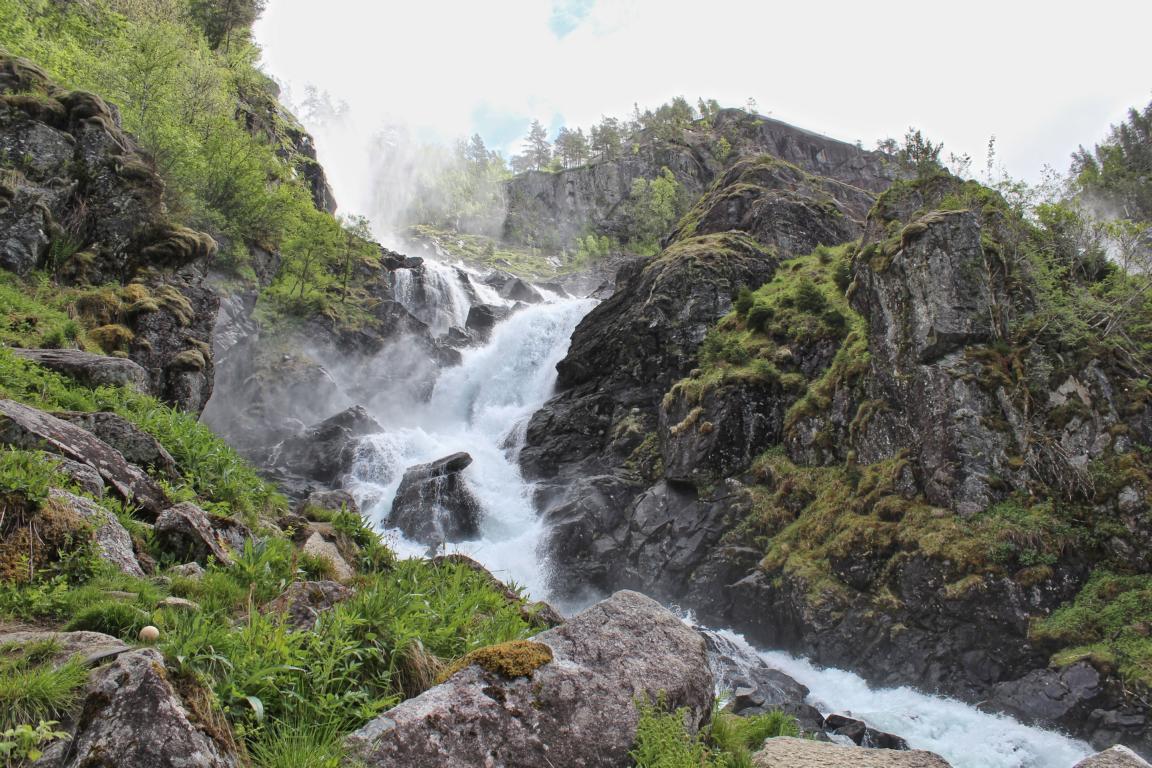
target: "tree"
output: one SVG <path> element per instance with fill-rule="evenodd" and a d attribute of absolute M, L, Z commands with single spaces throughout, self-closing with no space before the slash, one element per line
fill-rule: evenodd
<path fill-rule="evenodd" d="M 1081 147 L 1073 156 L 1073 172 L 1078 190 L 1088 203 L 1103 208 L 1112 208 L 1110 212 L 1125 218 L 1152 222 L 1152 102 L 1142 110 L 1131 108 L 1125 122 L 1113 127 L 1107 140 L 1090 151 Z"/>
<path fill-rule="evenodd" d="M 246 35 L 252 24 L 264 9 L 266 0 L 190 0 L 190 12 L 193 19 L 203 30 L 212 47 L 228 50 L 236 34 Z"/>
<path fill-rule="evenodd" d="M 600 122 L 591 128 L 590 135 L 590 147 L 593 154 L 599 154 L 606 160 L 613 160 L 618 157 L 623 136 L 623 132 L 620 120 L 616 118 L 602 117 Z"/>
<path fill-rule="evenodd" d="M 588 142 L 582 130 L 578 128 L 574 131 L 562 126 L 555 141 L 555 151 L 564 168 L 570 168 L 581 164 L 587 159 L 588 151 Z"/>
<path fill-rule="evenodd" d="M 533 120 L 530 127 L 529 132 L 524 144 L 524 152 L 532 169 L 541 170 L 547 168 L 552 158 L 552 149 L 547 137 L 547 131 L 538 120 Z"/>
<path fill-rule="evenodd" d="M 642 251 L 651 251 L 656 249 L 659 240 L 677 220 L 682 213 L 684 207 L 680 185 L 668 167 L 663 167 L 659 176 L 650 180 L 639 178 L 634 180 L 630 191 L 629 202 L 634 236 L 633 247 Z"/>

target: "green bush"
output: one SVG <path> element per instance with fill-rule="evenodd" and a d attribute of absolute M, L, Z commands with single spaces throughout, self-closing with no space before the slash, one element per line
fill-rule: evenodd
<path fill-rule="evenodd" d="M 687 710 L 666 711 L 661 700 L 656 703 L 643 702 L 638 705 L 640 715 L 634 748 L 629 752 L 636 768 L 721 768 L 723 764 L 718 761 L 708 748 L 701 734 L 690 734 L 685 727 Z"/>

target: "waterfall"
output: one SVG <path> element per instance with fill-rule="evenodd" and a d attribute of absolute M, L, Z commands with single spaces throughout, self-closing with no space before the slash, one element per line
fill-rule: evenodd
<path fill-rule="evenodd" d="M 451 326 L 464 327 L 470 307 L 475 303 L 506 305 L 507 301 L 501 298 L 496 291 L 480 282 L 476 273 L 463 265 L 454 265 L 432 260 L 425 260 L 422 265 L 413 269 L 395 269 L 393 281 L 393 293 L 396 300 L 415 317 L 427 324 L 435 335 L 444 335 Z"/>
<path fill-rule="evenodd" d="M 427 546 L 408 541 L 386 523 L 405 468 L 463 450 L 472 454 L 473 462 L 462 475 L 482 508 L 481 539 L 447 546 L 478 560 L 500 578 L 525 588 L 534 598 L 546 597 L 546 585 L 536 553 L 544 531 L 533 505 L 532 488 L 521 476 L 517 461 L 528 419 L 551 396 L 556 378 L 555 365 L 565 356 L 574 327 L 596 302 L 548 294 L 546 302 L 520 310 L 496 326 L 488 345 L 464 351 L 461 365 L 442 370 L 429 399 L 393 415 L 387 431 L 361 440 L 348 485 L 367 514 L 385 530 L 387 540 L 400 556 L 424 556 Z M 957 701 L 923 694 L 907 688 L 873 689 L 857 676 L 838 669 L 822 669 L 785 653 L 755 650 L 733 631 L 717 630 L 713 636 L 724 639 L 725 653 L 738 664 L 766 662 L 810 688 L 809 703 L 824 712 L 850 713 L 878 728 L 904 737 L 912 747 L 940 753 L 957 768 L 1068 768 L 1091 751 L 1084 743 L 1044 730 L 1025 726 L 1007 717 L 988 714 Z M 411 270 L 397 270 L 395 296 L 435 329 L 462 324 L 471 302 L 507 304 L 490 288 L 457 267 L 426 260 L 421 278 Z"/>
<path fill-rule="evenodd" d="M 540 597 L 546 592 L 536 552 L 542 530 L 533 505 L 530 486 L 521 477 L 517 460 L 526 421 L 551 395 L 556 375 L 555 367 L 566 352 L 573 329 L 596 302 L 582 299 L 565 299 L 524 308 L 497 326 L 487 346 L 464 351 L 462 365 L 443 370 L 428 402 L 410 409 L 404 420 L 383 433 L 367 437 L 358 445 L 349 485 L 371 519 L 385 526 L 400 481 L 407 466 L 431 461 L 457 451 L 469 451 L 474 461 L 464 472 L 465 481 L 483 509 L 482 540 L 449 546 L 482 562 L 500 578 L 512 581 Z M 402 556 L 423 554 L 427 547 L 405 540 L 397 531 L 385 530 L 390 542 Z"/>

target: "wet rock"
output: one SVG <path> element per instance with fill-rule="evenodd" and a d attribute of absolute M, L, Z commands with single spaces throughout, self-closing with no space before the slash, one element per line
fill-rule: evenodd
<path fill-rule="evenodd" d="M 151 386 L 147 371 L 132 360 L 105 356 L 76 350 L 36 349 L 12 349 L 14 354 L 74 379 L 85 386 L 95 388 L 101 386 L 123 386 L 145 394 L 151 393 Z"/>
<path fill-rule="evenodd" d="M 1115 746 L 1109 749 L 1089 757 L 1077 763 L 1073 768 L 1149 768 L 1150 764 L 1125 746 Z"/>
<path fill-rule="evenodd" d="M 510 314 L 510 308 L 484 304 L 476 304 L 469 309 L 465 324 L 465 329 L 481 342 L 486 342 L 490 337 L 493 328 Z"/>
<path fill-rule="evenodd" d="M 949 768 L 949 763 L 934 753 L 923 751 L 897 751 L 882 749 L 868 749 L 787 737 L 767 739 L 761 750 L 754 755 L 752 764 L 758 768 Z"/>
<path fill-rule="evenodd" d="M 311 630 L 321 614 L 353 596 L 353 590 L 335 581 L 298 581 L 292 583 L 282 594 L 265 606 L 264 613 L 284 614 L 286 624 L 296 630 Z"/>
<path fill-rule="evenodd" d="M 59 489 L 52 488 L 49 492 L 49 503 L 61 505 L 88 522 L 93 527 L 92 538 L 102 558 L 120 572 L 143 579 L 145 574 L 135 554 L 131 536 L 115 516 L 90 500 Z"/>
<path fill-rule="evenodd" d="M 397 491 L 388 523 L 400 529 L 408 539 L 431 545 L 477 538 L 482 507 L 467 487 L 461 472 L 473 461 L 469 454 L 460 452 L 426 464 L 416 465 L 407 469 Z"/>
<path fill-rule="evenodd" d="M 149 467 L 160 471 L 173 478 L 178 476 L 175 460 L 159 441 L 119 415 L 107 412 L 54 412 L 55 417 L 76 425 L 90 432 L 120 452 L 127 461 L 142 467 Z"/>
<path fill-rule="evenodd" d="M 471 768 L 484 765 L 559 765 L 612 768 L 628 763 L 628 750 L 633 746 L 637 721 L 636 699 L 663 695 L 668 706 L 687 708 L 687 724 L 693 731 L 707 720 L 712 700 L 712 683 L 702 638 L 654 601 L 635 592 L 619 592 L 560 626 L 532 638 L 550 650 L 551 662 L 527 665 L 525 676 L 508 677 L 475 664 L 466 667 L 443 683 L 381 715 L 347 739 L 351 760 L 361 760 L 369 768 L 402 765 L 412 768 Z"/>
<path fill-rule="evenodd" d="M 155 515 L 168 504 L 162 490 L 143 470 L 127 462 L 121 453 L 86 430 L 38 410 L 10 400 L 0 400 L 0 442 L 29 450 L 46 450 L 93 467 L 121 498 L 137 505 L 144 513 Z"/>
<path fill-rule="evenodd" d="M 856 745 L 872 749 L 905 750 L 909 749 L 907 742 L 899 736 L 869 727 L 864 721 L 836 713 L 828 715 L 825 719 L 824 726 L 829 733 L 846 737 L 852 740 Z"/>
<path fill-rule="evenodd" d="M 154 525 L 155 540 L 158 547 L 179 559 L 203 562 L 210 557 L 225 565 L 232 563 L 231 554 L 213 529 L 208 514 L 191 502 L 184 502 L 164 510 L 157 518 Z"/>
<path fill-rule="evenodd" d="M 761 658 L 722 635 L 715 632 L 697 627 L 705 640 L 710 664 L 717 681 L 717 688 L 722 694 L 731 696 L 729 707 L 733 713 L 742 716 L 760 714 L 774 710 L 782 710 L 796 718 L 802 730 L 813 734 L 822 732 L 825 718 L 818 710 L 806 703 L 809 689 L 784 673 L 770 667 Z"/>
<path fill-rule="evenodd" d="M 62 768 L 234 768 L 240 763 L 235 752 L 214 740 L 196 725 L 169 680 L 162 653 L 153 649 L 142 649 L 120 655 L 114 663 L 93 675 L 76 731 Z"/>
<path fill-rule="evenodd" d="M 277 448 L 272 458 L 274 465 L 301 476 L 324 483 L 334 484 L 349 470 L 353 459 L 356 442 L 359 437 L 385 431 L 362 406 L 354 406 L 307 428 L 299 435 L 284 440 Z"/>
<path fill-rule="evenodd" d="M 523 302 L 530 304 L 538 303 L 543 301 L 543 297 L 537 289 L 517 277 L 509 280 L 498 290 L 501 297 L 512 301 Z"/>

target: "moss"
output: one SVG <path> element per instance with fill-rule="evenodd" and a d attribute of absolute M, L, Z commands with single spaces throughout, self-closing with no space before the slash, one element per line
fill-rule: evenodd
<path fill-rule="evenodd" d="M 553 660 L 552 648 L 545 644 L 527 640 L 517 640 L 485 647 L 471 652 L 448 667 L 440 678 L 442 682 L 457 672 L 473 664 L 477 665 L 490 672 L 509 678 L 531 676 L 532 672 Z"/>
<path fill-rule="evenodd" d="M 207 365 L 207 361 L 203 352 L 199 349 L 194 349 L 185 350 L 172 357 L 168 365 L 169 368 L 176 370 L 199 371 L 204 369 Z"/>
<path fill-rule="evenodd" d="M 209 261 L 217 252 L 217 244 L 211 236 L 182 227 L 173 227 L 160 233 L 151 244 L 140 250 L 140 262 L 151 266 L 172 267 L 179 267 L 194 261 Z"/>
<path fill-rule="evenodd" d="M 114 323 L 100 326 L 89 331 L 87 336 L 100 347 L 104 352 L 109 354 L 125 351 L 128 345 L 134 340 L 135 336 L 132 330 L 123 325 Z"/>
<path fill-rule="evenodd" d="M 156 302 L 162 307 L 171 312 L 181 326 L 189 326 L 195 318 L 195 312 L 189 300 L 178 290 L 172 286 L 164 285 L 157 289 L 154 294 Z"/>
<path fill-rule="evenodd" d="M 1030 630 L 1030 639 L 1049 648 L 1058 648 L 1051 657 L 1054 664 L 1065 665 L 1081 659 L 1093 660 L 1096 664 L 1112 666 L 1125 679 L 1147 689 L 1152 686 L 1152 574 L 1125 575 L 1103 570 L 1095 571 L 1075 599 L 1046 618 L 1033 624 Z"/>

